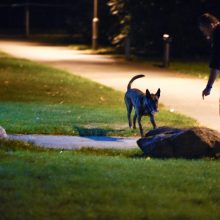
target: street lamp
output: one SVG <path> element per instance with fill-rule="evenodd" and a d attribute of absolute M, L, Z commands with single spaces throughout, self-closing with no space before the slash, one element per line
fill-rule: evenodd
<path fill-rule="evenodd" d="M 164 67 L 168 67 L 169 66 L 170 58 L 170 46 L 171 38 L 169 34 L 163 34 L 164 48 Z"/>
<path fill-rule="evenodd" d="M 4 5 L 0 4 L 0 7 L 21 7 L 25 9 L 25 33 L 26 37 L 29 37 L 30 33 L 30 7 L 68 7 L 68 5 L 63 4 L 59 5 L 57 4 L 53 5 L 55 4 L 33 3 L 29 3 L 29 0 L 26 0 L 26 3 L 13 3 L 15 4 Z"/>
<path fill-rule="evenodd" d="M 98 14 L 98 0 L 93 0 L 93 13 L 92 28 L 92 49 L 95 50 L 98 48 L 98 21 L 99 23 Z"/>
<path fill-rule="evenodd" d="M 16 3 L 8 6 L 13 8 L 18 7 L 24 7 L 25 9 L 25 33 L 26 37 L 29 37 L 30 33 L 30 7 L 29 9 L 30 3 L 29 5 L 28 0 L 26 3 L 18 4 Z"/>

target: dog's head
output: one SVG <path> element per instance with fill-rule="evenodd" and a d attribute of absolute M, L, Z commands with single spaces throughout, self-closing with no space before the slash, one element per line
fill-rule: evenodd
<path fill-rule="evenodd" d="M 146 93 L 146 97 L 149 101 L 149 105 L 151 114 L 155 114 L 153 113 L 158 112 L 158 103 L 160 96 L 160 87 L 154 95 L 152 92 L 151 94 L 147 88 Z"/>

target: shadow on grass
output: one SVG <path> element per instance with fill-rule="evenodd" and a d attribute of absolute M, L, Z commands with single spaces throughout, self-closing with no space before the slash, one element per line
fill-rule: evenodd
<path fill-rule="evenodd" d="M 124 139 L 119 137 L 115 137 L 101 136 L 89 136 L 88 138 L 95 141 L 99 141 L 112 142 L 119 142 Z"/>
<path fill-rule="evenodd" d="M 119 137 L 114 137 L 106 136 L 112 133 L 119 133 L 124 131 L 126 130 L 120 129 L 117 130 L 113 129 L 91 128 L 75 127 L 79 134 L 79 136 L 85 136 L 90 139 L 97 141 L 116 142 L 124 141 L 122 140 L 125 138 Z M 127 150 L 121 149 L 100 149 L 88 148 L 84 148 L 79 151 L 81 152 L 89 154 L 101 155 L 110 156 L 124 156 L 128 158 L 135 159 L 142 159 L 146 157 L 143 152 L 141 152 L 139 148 L 135 149 L 125 149 Z"/>
<path fill-rule="evenodd" d="M 122 130 L 109 129 L 97 128 L 88 128 L 80 127 L 76 127 L 74 128 L 78 131 L 79 135 L 80 136 L 107 136 L 112 133 L 116 133 L 124 131 L 124 130 L 120 129 Z M 110 140 L 106 140 L 108 141 L 112 141 L 112 138 L 110 137 L 106 138 Z M 100 140 L 98 139 L 100 138 L 96 137 L 96 140 Z"/>

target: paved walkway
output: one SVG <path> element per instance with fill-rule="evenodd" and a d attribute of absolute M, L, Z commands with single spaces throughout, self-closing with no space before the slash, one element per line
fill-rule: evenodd
<path fill-rule="evenodd" d="M 68 136 L 64 136 L 42 135 L 8 135 L 8 138 L 14 140 L 19 140 L 32 143 L 37 145 L 38 146 L 50 148 L 61 149 L 80 149 L 85 147 L 98 148 L 104 148 L 125 149 L 131 149 L 136 148 L 138 147 L 136 143 L 137 139 L 139 138 L 132 138 L 110 137 L 106 137 L 92 136 L 88 137 Z"/>

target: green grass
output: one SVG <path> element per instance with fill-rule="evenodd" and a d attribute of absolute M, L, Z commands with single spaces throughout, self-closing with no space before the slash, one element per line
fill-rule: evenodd
<path fill-rule="evenodd" d="M 55 150 L 40 148 L 28 143 L 0 139 L 0 219 L 16 220 L 35 219 L 83 219 L 157 219 L 220 219 L 220 212 L 219 161 L 210 159 L 196 160 L 160 160 L 144 157 L 139 149 L 128 150 L 96 149 L 83 149 L 75 151 Z M 66 72 L 54 69 L 31 62 L 10 57 L 4 54 L 0 54 L 0 124 L 10 133 L 33 133 L 83 135 L 120 135 L 124 136 L 139 135 L 139 130 L 131 131 L 127 127 L 127 122 L 122 93 L 70 74 Z M 197 123 L 190 118 L 170 112 L 161 106 L 160 112 L 156 117 L 159 126 L 189 127 Z M 145 118 L 143 124 L 149 124 L 145 129 L 150 129 L 149 119 Z"/>
<path fill-rule="evenodd" d="M 172 59 L 171 58 L 169 67 L 167 67 L 168 72 L 170 70 L 175 72 L 173 73 L 180 73 L 190 77 L 194 77 L 198 78 L 207 79 L 210 71 L 209 66 L 209 61 L 207 60 L 198 60 L 176 59 Z M 158 66 L 162 64 L 162 60 L 158 61 L 158 60 L 151 61 L 153 60 L 148 60 L 150 61 L 145 61 L 145 64 L 149 66 Z"/>
<path fill-rule="evenodd" d="M 201 78 L 205 78 L 206 79 L 209 74 L 209 61 L 205 61 L 197 60 L 199 61 L 187 60 L 189 61 L 183 60 L 178 61 L 176 60 L 172 60 L 169 69 L 174 70 L 178 72 L 183 73 L 187 75 L 193 76 Z"/>
<path fill-rule="evenodd" d="M 66 72 L 31 62 L 27 60 L 17 59 L 1 53 L 0 58 L 0 125 L 4 127 L 8 133 L 29 133 L 79 135 L 107 135 L 124 136 L 139 135 L 138 129 L 134 130 L 128 129 L 123 93 Z M 169 112 L 161 106 L 160 113 L 156 115 L 156 119 L 158 126 L 188 127 L 196 124 L 195 120 L 181 115 Z M 152 129 L 148 116 L 142 120 L 146 130 Z"/>
<path fill-rule="evenodd" d="M 139 135 L 139 129 L 132 130 L 128 129 L 127 122 L 126 113 L 124 108 L 90 107 L 85 107 L 78 105 L 40 104 L 32 103 L 27 103 L 5 102 L 0 104 L 0 124 L 10 133 L 26 133 L 51 134 L 55 134 L 78 135 L 82 136 L 91 135 L 100 135 L 105 136 L 120 135 L 122 136 Z M 168 111 L 164 110 L 155 117 L 159 126 L 164 126 L 187 127 L 195 123 L 191 118 L 177 114 L 174 114 Z M 143 118 L 143 123 L 145 126 L 145 130 L 152 128 L 148 117 Z"/>
<path fill-rule="evenodd" d="M 99 150 L 85 149 L 77 151 L 59 151 L 36 148 L 28 144 L 24 145 L 20 142 L 4 141 L 0 140 L 0 199 L 1 205 L 0 207 L 1 219 L 83 219 L 187 219 L 220 219 L 220 196 L 219 177 L 220 168 L 218 160 L 159 160 L 146 158 L 142 157 L 140 150 Z"/>
<path fill-rule="evenodd" d="M 24 102 L 42 102 L 50 104 L 77 104 L 89 106 L 96 106 L 101 105 L 106 107 L 111 103 L 112 107 L 115 107 L 123 103 L 122 94 L 110 88 L 105 87 L 101 85 L 77 76 L 70 74 L 66 72 L 31 62 L 30 61 L 13 58 L 0 54 L 0 75 L 1 79 L 0 84 L 0 91 L 1 101 Z"/>
<path fill-rule="evenodd" d="M 137 63 L 141 63 L 142 65 L 146 65 L 146 68 L 160 68 L 162 71 L 163 69 L 175 74 L 181 73 L 189 77 L 195 77 L 200 78 L 207 79 L 210 71 L 209 66 L 209 60 L 201 59 L 195 60 L 197 59 L 179 59 L 171 58 L 170 60 L 170 64 L 167 68 L 163 68 L 163 59 L 156 59 L 149 58 L 137 57 L 133 56 L 135 57 L 131 57 L 131 62 Z"/>

